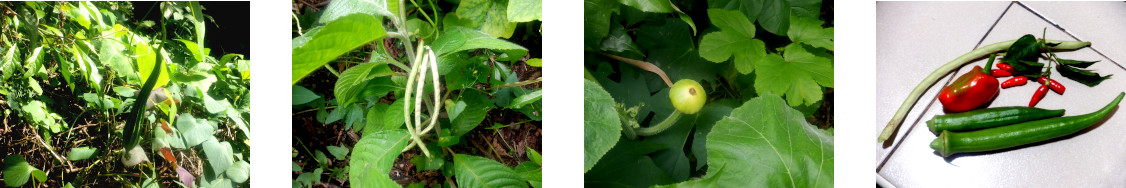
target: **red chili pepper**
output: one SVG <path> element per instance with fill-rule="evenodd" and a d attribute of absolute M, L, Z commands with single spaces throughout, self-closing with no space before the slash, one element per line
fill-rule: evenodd
<path fill-rule="evenodd" d="M 1012 74 L 1008 71 L 1007 71 L 1000 69 L 994 69 L 991 71 L 991 75 L 995 77 L 1005 77 L 1012 76 Z"/>
<path fill-rule="evenodd" d="M 1015 69 L 1012 68 L 1012 66 L 1004 63 L 999 63 L 995 65 L 999 68 L 999 69 L 1007 71 L 1011 73 L 1016 72 Z"/>
<path fill-rule="evenodd" d="M 948 112 L 961 112 L 971 110 L 980 107 L 996 97 L 1000 89 L 997 79 L 985 73 L 980 66 L 975 66 L 972 70 L 961 76 L 956 80 L 941 90 L 938 97 L 944 108 Z"/>
<path fill-rule="evenodd" d="M 1041 77 L 1038 79 L 1038 83 L 1045 84 L 1045 80 L 1046 81 L 1050 81 L 1050 84 L 1046 84 L 1053 91 L 1057 93 L 1062 95 L 1066 89 L 1063 85 L 1054 80 L 1049 79 L 1045 77 Z"/>
<path fill-rule="evenodd" d="M 1011 87 L 1020 86 L 1027 84 L 1028 79 L 1024 76 L 1016 76 L 1014 77 L 1009 79 L 1001 83 L 1000 86 L 1003 88 L 1007 88 Z"/>
<path fill-rule="evenodd" d="M 1030 104 L 1029 102 L 1029 107 L 1033 107 L 1046 95 L 1048 88 L 1049 87 L 1045 85 L 1041 85 L 1034 94 L 1031 99 Z"/>

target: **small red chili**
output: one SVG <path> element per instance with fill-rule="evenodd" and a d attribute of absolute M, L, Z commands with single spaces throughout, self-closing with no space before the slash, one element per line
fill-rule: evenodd
<path fill-rule="evenodd" d="M 1017 72 L 1011 67 L 1013 66 L 1003 63 L 998 63 L 996 66 L 1002 70 L 1003 70 L 1007 71 L 1011 73 L 1013 72 Z"/>
<path fill-rule="evenodd" d="M 1020 86 L 1027 84 L 1028 79 L 1024 76 L 1015 76 L 1001 83 L 1001 87 L 1003 88 L 1007 88 L 1011 87 Z"/>
<path fill-rule="evenodd" d="M 1045 84 L 1045 80 L 1046 81 L 1050 81 L 1050 84 L 1046 84 L 1053 91 L 1057 93 L 1062 95 L 1066 89 L 1063 85 L 1058 82 L 1054 80 L 1049 79 L 1045 77 L 1041 77 L 1038 79 L 1038 83 Z"/>
<path fill-rule="evenodd" d="M 1029 107 L 1033 107 L 1046 95 L 1048 88 L 1049 87 L 1045 85 L 1041 85 L 1034 94 L 1031 99 L 1030 104 L 1029 102 Z"/>
<path fill-rule="evenodd" d="M 1008 71 L 1003 70 L 999 69 L 994 69 L 991 71 L 991 75 L 995 77 L 1005 77 L 1012 76 L 1012 74 Z"/>
<path fill-rule="evenodd" d="M 998 80 L 984 71 L 981 66 L 975 66 L 972 70 L 959 77 L 959 78 L 941 90 L 938 97 L 944 108 L 948 112 L 961 112 L 975 109 L 987 103 L 995 97 L 996 97 L 1000 90 Z"/>

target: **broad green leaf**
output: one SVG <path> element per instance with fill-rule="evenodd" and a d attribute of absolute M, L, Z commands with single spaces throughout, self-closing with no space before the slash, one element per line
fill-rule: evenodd
<path fill-rule="evenodd" d="M 790 44 L 785 49 L 784 59 L 774 54 L 768 55 L 756 64 L 757 74 L 754 88 L 761 93 L 772 93 L 778 95 L 784 95 L 791 106 L 810 105 L 822 99 L 821 87 L 833 87 L 833 65 L 831 59 L 817 56 L 807 51 L 799 44 Z"/>
<path fill-rule="evenodd" d="M 440 37 L 433 42 L 431 47 L 438 56 L 444 56 L 449 53 L 466 50 L 482 48 L 498 50 L 520 50 L 527 51 L 527 49 L 521 46 L 502 39 L 498 39 L 480 31 L 473 30 L 468 28 L 460 27 L 451 27 L 453 28 L 448 28 L 441 33 Z"/>
<path fill-rule="evenodd" d="M 317 22 L 323 24 L 328 23 L 352 14 L 362 13 L 374 16 L 383 16 L 395 18 L 398 13 L 398 0 L 333 0 L 325 9 Z"/>
<path fill-rule="evenodd" d="M 386 120 L 385 119 L 385 112 L 389 110 L 390 105 L 383 103 L 377 103 L 372 106 L 367 112 L 365 119 L 366 124 L 362 129 L 363 135 L 365 135 L 386 129 L 384 125 Z M 400 112 L 400 116 L 395 117 L 401 117 L 401 110 Z"/>
<path fill-rule="evenodd" d="M 718 176 L 710 176 L 700 179 L 696 179 L 683 182 L 675 184 L 663 185 L 654 186 L 654 188 L 668 188 L 691 187 L 718 187 L 717 182 L 719 180 Z M 713 167 L 720 169 L 715 172 L 718 174 L 724 173 L 725 166 Z"/>
<path fill-rule="evenodd" d="M 804 43 L 814 47 L 818 47 L 827 49 L 833 52 L 834 48 L 833 44 L 834 30 L 832 27 L 828 28 L 821 28 L 822 21 L 813 18 L 791 17 L 790 24 L 790 28 L 788 32 L 788 37 L 793 41 L 799 43 Z"/>
<path fill-rule="evenodd" d="M 130 58 L 127 58 L 123 53 L 126 48 L 124 45 L 116 40 L 102 39 L 104 40 L 100 40 L 99 59 L 103 64 L 107 64 L 118 74 L 126 78 L 127 82 L 134 83 L 140 82 L 137 72 L 134 68 L 134 65 Z M 150 66 L 148 71 L 152 71 Z"/>
<path fill-rule="evenodd" d="M 796 17 L 817 18 L 821 15 L 820 9 L 822 4 L 822 0 L 788 0 L 791 8 L 790 13 L 791 17 Z"/>
<path fill-rule="evenodd" d="M 341 160 L 345 160 L 349 152 L 349 149 L 345 147 L 335 146 L 327 146 L 327 151 L 328 149 L 329 153 L 333 155 L 336 159 Z"/>
<path fill-rule="evenodd" d="M 748 74 L 754 71 L 754 63 L 766 55 L 765 43 L 758 39 L 753 39 L 755 30 L 754 25 L 738 12 L 719 9 L 708 9 L 709 18 L 714 25 L 720 28 L 720 31 L 709 33 L 704 35 L 700 42 L 700 56 L 710 61 L 718 63 L 724 62 L 733 57 L 735 66 L 738 71 L 743 74 Z"/>
<path fill-rule="evenodd" d="M 246 182 L 249 178 L 250 172 L 250 164 L 245 161 L 239 161 L 234 163 L 225 171 L 227 176 L 235 183 L 242 183 Z"/>
<path fill-rule="evenodd" d="M 618 5 L 620 4 L 610 0 L 584 0 L 584 48 L 589 49 L 594 49 L 598 48 L 602 38 L 608 35 L 611 21 L 611 14 L 618 12 Z"/>
<path fill-rule="evenodd" d="M 507 4 L 497 0 L 462 0 L 456 11 L 458 17 L 469 21 L 469 25 L 464 26 L 475 28 L 487 34 L 493 38 L 509 38 L 513 33 L 517 24 L 516 22 L 511 22 L 507 17 Z"/>
<path fill-rule="evenodd" d="M 649 187 L 655 185 L 675 183 L 670 177 L 662 170 L 654 164 L 654 161 L 646 154 L 665 148 L 665 146 L 655 143 L 623 139 L 607 153 L 599 163 L 589 171 L 584 174 L 585 187 Z"/>
<path fill-rule="evenodd" d="M 737 11 L 745 16 L 747 20 L 752 21 L 757 20 L 763 8 L 763 0 L 707 0 L 707 4 L 709 9 L 717 8 L 721 9 Z"/>
<path fill-rule="evenodd" d="M 178 39 L 174 39 L 177 41 L 181 42 L 185 47 L 193 56 L 197 62 L 202 62 L 203 60 L 203 56 L 204 54 L 200 51 L 201 49 L 199 48 L 197 43 L 188 40 Z"/>
<path fill-rule="evenodd" d="M 718 122 L 713 129 L 722 131 L 711 131 L 708 135 L 707 151 L 709 168 L 705 178 L 717 178 L 718 187 L 833 187 L 833 173 L 834 149 L 833 138 L 830 133 L 820 130 L 806 122 L 802 114 L 786 105 L 781 97 L 771 94 L 765 94 L 746 102 L 741 106 L 733 110 L 731 114 Z M 722 169 L 724 173 L 718 173 Z M 717 168 L 723 166 L 727 168 Z"/>
<path fill-rule="evenodd" d="M 420 38 L 430 39 L 430 37 L 434 35 L 435 29 L 427 22 L 417 18 L 412 18 L 407 21 L 405 25 L 407 32 L 408 30 L 408 35 Z"/>
<path fill-rule="evenodd" d="M 542 67 L 542 59 L 538 58 L 534 58 L 527 60 L 525 63 L 531 66 L 536 67 Z"/>
<path fill-rule="evenodd" d="M 536 165 L 541 166 L 542 166 L 542 156 L 537 152 L 531 148 L 526 148 L 526 153 L 531 162 L 535 162 Z"/>
<path fill-rule="evenodd" d="M 670 0 L 616 0 L 619 2 L 630 7 L 636 8 L 642 11 L 646 12 L 665 13 L 669 13 L 675 11 L 672 4 Z"/>
<path fill-rule="evenodd" d="M 193 147 L 215 137 L 211 133 L 215 131 L 209 126 L 205 124 L 198 124 L 198 121 L 191 114 L 186 113 L 179 115 L 176 119 L 176 127 L 183 138 L 184 143 L 186 147 Z"/>
<path fill-rule="evenodd" d="M 584 165 L 584 173 L 590 170 L 618 141 L 621 136 L 621 123 L 617 112 L 614 107 L 615 101 L 602 87 L 588 80 L 584 80 Z"/>
<path fill-rule="evenodd" d="M 1040 51 L 1043 46 L 1032 34 L 1026 34 L 1013 43 L 1007 51 L 1005 55 L 1000 61 L 1005 62 L 1012 66 L 1015 71 L 1014 75 L 1018 75 L 1039 74 L 1042 68 L 1041 65 L 1036 65 L 1034 64 L 1040 56 Z M 1028 62 L 1032 62 L 1034 63 L 1026 63 Z"/>
<path fill-rule="evenodd" d="M 307 103 L 322 97 L 310 90 L 302 86 L 297 85 L 293 85 L 291 90 L 292 92 L 292 105 L 299 105 Z"/>
<path fill-rule="evenodd" d="M 43 91 L 42 88 L 37 80 L 32 77 L 29 77 L 27 78 L 28 82 L 28 86 L 32 89 L 36 96 L 43 95 Z"/>
<path fill-rule="evenodd" d="M 542 168 L 538 165 L 530 161 L 526 161 L 519 164 L 514 170 L 520 177 L 536 188 L 542 187 Z"/>
<path fill-rule="evenodd" d="M 756 20 L 763 29 L 771 33 L 778 35 L 786 35 L 789 27 L 790 17 L 790 10 L 791 8 L 787 0 L 761 0 L 762 6 L 762 11 L 760 15 Z"/>
<path fill-rule="evenodd" d="M 403 112 L 405 109 L 404 105 L 407 101 L 402 98 L 397 98 L 396 101 L 391 104 L 384 113 L 383 117 L 384 121 L 384 129 L 391 130 L 401 129 L 405 122 Z"/>
<path fill-rule="evenodd" d="M 292 83 L 295 83 L 306 75 L 319 68 L 326 63 L 345 53 L 376 39 L 383 37 L 386 33 L 377 18 L 373 16 L 365 14 L 353 14 L 339 18 L 330 22 L 322 28 L 306 43 L 302 46 L 294 48 L 292 52 L 293 70 Z"/>
<path fill-rule="evenodd" d="M 10 187 L 18 187 L 24 185 L 32 176 L 36 177 L 37 181 L 41 182 L 46 180 L 44 172 L 35 167 L 32 166 L 25 161 L 23 156 L 18 154 L 14 155 L 7 155 L 4 160 L 3 175 L 5 184 Z"/>
<path fill-rule="evenodd" d="M 47 113 L 44 109 L 45 105 L 41 102 L 37 100 L 28 102 L 27 104 L 22 105 L 21 109 L 25 116 L 31 116 L 24 118 L 28 118 L 34 122 L 39 123 L 47 120 Z"/>
<path fill-rule="evenodd" d="M 689 159 L 683 148 L 687 145 L 688 138 L 699 116 L 697 115 L 681 115 L 680 119 L 671 127 L 656 135 L 645 137 L 646 142 L 661 144 L 665 147 L 649 155 L 655 164 L 667 174 L 671 177 L 673 181 L 680 182 L 688 179 L 693 169 L 691 169 Z M 658 117 L 653 117 L 654 121 L 658 120 L 662 120 L 668 116 L 663 113 Z"/>
<path fill-rule="evenodd" d="M 637 31 L 636 43 L 643 49 L 647 49 L 648 55 L 645 60 L 655 64 L 663 70 L 672 80 L 687 79 L 691 79 L 696 80 L 702 83 L 716 79 L 717 70 L 723 70 L 719 67 L 727 67 L 727 65 L 708 63 L 708 61 L 700 56 L 695 41 L 692 36 L 692 30 L 688 25 L 681 21 L 671 18 L 665 18 L 664 21 L 655 21 L 645 22 Z M 653 77 L 656 79 L 645 79 L 651 81 L 650 86 L 656 88 L 660 85 L 665 85 L 659 78 Z"/>
<path fill-rule="evenodd" d="M 448 115 L 449 119 L 457 119 L 460 115 L 461 113 L 465 111 L 466 106 L 466 102 L 463 100 L 459 100 L 455 102 L 451 101 L 450 101 L 444 105 L 445 108 Z"/>
<path fill-rule="evenodd" d="M 7 51 L 3 57 L 2 64 L 0 68 L 3 73 L 3 79 L 7 79 L 18 69 L 17 66 L 18 60 L 15 60 L 15 51 L 18 47 L 17 45 L 13 45 L 7 49 Z"/>
<path fill-rule="evenodd" d="M 169 80 L 167 67 L 163 61 L 158 62 L 156 59 L 157 55 L 149 45 L 145 39 L 138 37 L 133 38 L 134 43 L 132 47 L 135 59 L 140 77 L 140 81 L 144 81 L 148 79 L 152 73 L 154 66 L 160 66 L 161 69 L 153 88 L 160 88 L 167 84 Z M 96 72 L 96 66 L 90 66 L 92 72 Z M 87 61 L 81 61 L 82 63 Z"/>
<path fill-rule="evenodd" d="M 212 138 L 207 140 L 208 141 L 203 142 L 202 147 L 207 157 L 208 164 L 210 164 L 211 172 L 215 174 L 220 174 L 226 171 L 229 166 L 233 164 L 232 154 L 230 149 L 229 143 L 225 142 L 218 142 L 213 136 Z"/>
<path fill-rule="evenodd" d="M 470 187 L 527 187 L 527 183 L 512 169 L 496 161 L 481 157 L 462 154 L 455 154 L 452 160 L 454 164 L 454 175 L 459 186 Z"/>
<path fill-rule="evenodd" d="M 399 186 L 395 181 L 391 180 L 388 175 L 392 169 L 393 163 L 406 146 L 410 136 L 405 130 L 384 130 L 372 134 L 364 135 L 353 149 L 349 166 L 349 179 L 351 187 L 395 187 Z"/>
<path fill-rule="evenodd" d="M 511 22 L 527 22 L 535 20 L 542 20 L 542 0 L 509 0 L 508 3 L 507 16 Z"/>
<path fill-rule="evenodd" d="M 459 114 L 457 118 L 451 120 L 451 127 L 452 135 L 456 137 L 463 135 L 478 126 L 485 118 L 489 110 L 493 108 L 493 103 L 487 98 L 486 94 L 476 90 L 469 89 L 462 91 L 459 101 L 463 101 L 467 104 L 465 110 Z"/>
<path fill-rule="evenodd" d="M 359 101 L 362 99 L 361 93 L 364 89 L 368 80 L 374 79 L 376 77 L 381 77 L 390 75 L 392 73 L 387 64 L 381 63 L 363 63 L 348 69 L 341 73 L 335 84 L 334 90 L 334 94 L 340 106 L 348 106 L 354 102 Z M 380 78 L 388 81 L 389 81 L 389 78 Z"/>
<path fill-rule="evenodd" d="M 601 43 L 601 46 L 599 50 L 615 52 L 620 53 L 627 53 L 635 54 L 641 56 L 646 56 L 642 52 L 634 43 L 632 38 L 625 31 L 624 27 L 615 23 L 610 32 L 609 36 L 605 38 Z"/>
<path fill-rule="evenodd" d="M 513 100 L 511 104 L 510 108 L 519 108 L 523 107 L 523 106 L 533 102 L 539 101 L 542 96 L 542 90 L 537 90 L 534 92 L 522 95 L 514 99 Z"/>
<path fill-rule="evenodd" d="M 1113 75 L 1100 76 L 1100 74 L 1077 68 L 1069 66 L 1056 66 L 1056 70 L 1062 75 L 1070 79 L 1091 87 L 1095 86 L 1099 84 L 1103 81 L 1111 77 Z"/>
<path fill-rule="evenodd" d="M 767 55 L 765 44 L 762 40 L 755 39 L 741 38 L 739 34 L 734 34 L 724 31 L 705 34 L 700 42 L 700 56 L 712 62 L 721 63 L 726 61 L 733 56 L 735 68 L 742 74 L 748 74 L 754 71 L 755 63 Z"/>
<path fill-rule="evenodd" d="M 68 155 L 67 160 L 74 161 L 76 161 L 88 159 L 93 156 L 97 154 L 97 148 L 93 148 L 86 146 L 88 147 L 83 147 L 73 148 L 71 149 L 69 154 Z"/>

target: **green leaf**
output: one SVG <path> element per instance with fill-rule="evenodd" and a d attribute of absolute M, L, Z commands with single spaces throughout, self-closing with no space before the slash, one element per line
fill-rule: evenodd
<path fill-rule="evenodd" d="M 227 177 L 229 177 L 233 182 L 238 183 L 242 183 L 246 182 L 249 178 L 250 172 L 250 164 L 245 161 L 238 161 L 231 165 L 226 171 Z"/>
<path fill-rule="evenodd" d="M 520 108 L 530 103 L 535 102 L 540 100 L 542 96 L 542 90 L 537 90 L 534 92 L 522 95 L 514 99 L 513 100 L 511 104 L 510 108 Z"/>
<path fill-rule="evenodd" d="M 103 64 L 107 64 L 116 72 L 126 78 L 126 80 L 132 83 L 140 82 L 140 76 L 139 78 L 137 72 L 133 67 L 133 62 L 121 53 L 126 49 L 124 45 L 114 40 L 104 39 L 100 40 L 99 59 Z M 65 71 L 64 69 L 59 72 Z"/>
<path fill-rule="evenodd" d="M 654 162 L 647 154 L 667 147 L 660 144 L 655 143 L 623 139 L 607 153 L 599 163 L 588 172 L 584 174 L 585 187 L 649 187 L 655 185 L 670 184 L 675 182 L 662 170 L 654 164 Z"/>
<path fill-rule="evenodd" d="M 1086 68 L 1095 63 L 1100 62 L 1098 61 L 1083 61 L 1079 60 L 1061 59 L 1057 59 L 1059 58 L 1055 59 L 1061 64 L 1062 64 L 1079 68 Z"/>
<path fill-rule="evenodd" d="M 398 0 L 333 0 L 323 11 L 317 23 L 323 24 L 332 22 L 338 19 L 346 17 L 353 14 L 360 13 L 376 16 L 381 16 L 392 17 L 393 20 L 397 20 L 396 16 L 398 13 Z M 382 26 L 377 23 L 375 25 L 371 25 L 367 27 L 376 27 Z M 380 31 L 384 30 L 380 27 Z"/>
<path fill-rule="evenodd" d="M 542 20 L 542 15 L 541 11 L 542 7 L 542 0 L 509 0 L 507 12 L 507 16 L 511 22 L 527 22 L 535 20 Z"/>
<path fill-rule="evenodd" d="M 77 148 L 73 148 L 68 155 L 67 160 L 74 161 L 76 161 L 88 159 L 92 157 L 97 154 L 97 148 L 87 147 L 79 147 Z"/>
<path fill-rule="evenodd" d="M 759 16 L 762 11 L 763 7 L 763 0 L 708 0 L 707 3 L 709 9 L 717 8 L 721 9 L 737 11 L 744 15 L 748 21 L 755 21 Z"/>
<path fill-rule="evenodd" d="M 406 21 L 405 27 L 408 32 L 408 35 L 414 36 L 418 38 L 422 38 L 429 39 L 434 34 L 435 30 L 429 23 L 420 19 L 416 18 L 412 18 Z"/>
<path fill-rule="evenodd" d="M 789 27 L 790 17 L 790 10 L 791 8 L 787 0 L 762 0 L 762 11 L 757 21 L 762 28 L 763 29 L 771 33 L 778 35 L 786 35 Z"/>
<path fill-rule="evenodd" d="M 225 172 L 227 168 L 233 164 L 232 154 L 229 143 L 225 142 L 219 142 L 213 137 L 202 143 L 202 147 L 207 157 L 208 164 L 210 164 L 211 172 L 215 174 L 219 174 Z"/>
<path fill-rule="evenodd" d="M 527 151 L 526 152 L 529 159 L 534 162 L 539 166 L 542 166 L 542 157 L 539 153 L 534 150 L 530 148 L 526 148 Z"/>
<path fill-rule="evenodd" d="M 527 187 L 525 181 L 512 169 L 498 162 L 486 158 L 462 154 L 455 154 L 453 158 L 454 166 L 454 175 L 459 186 L 470 187 Z"/>
<path fill-rule="evenodd" d="M 297 85 L 293 85 L 291 90 L 292 92 L 292 105 L 299 105 L 307 103 L 322 97 L 310 90 L 302 86 Z"/>
<path fill-rule="evenodd" d="M 1056 70 L 1062 75 L 1070 79 L 1091 87 L 1095 86 L 1099 84 L 1103 81 L 1111 77 L 1113 75 L 1100 76 L 1100 74 L 1084 70 L 1069 66 L 1056 66 Z"/>
<path fill-rule="evenodd" d="M 596 49 L 602 40 L 602 38 L 608 35 L 611 21 L 611 14 L 617 12 L 619 3 L 609 0 L 584 0 L 584 48 L 591 49 Z"/>
<path fill-rule="evenodd" d="M 25 114 L 25 118 L 29 118 L 32 121 L 36 123 L 40 123 L 47 120 L 47 112 L 45 112 L 45 108 L 43 103 L 37 100 L 28 102 L 27 104 L 22 105 L 21 109 Z"/>
<path fill-rule="evenodd" d="M 346 158 L 349 152 L 349 149 L 345 147 L 333 146 L 327 146 L 327 151 L 328 149 L 329 153 L 333 155 L 336 159 L 341 160 L 346 160 Z"/>
<path fill-rule="evenodd" d="M 404 149 L 410 137 L 405 130 L 384 130 L 372 134 L 364 135 L 353 149 L 349 166 L 349 179 L 351 187 L 395 187 L 399 185 L 388 176 L 395 160 Z"/>
<path fill-rule="evenodd" d="M 362 129 L 364 135 L 387 129 L 383 125 L 385 121 L 385 116 L 384 112 L 387 111 L 391 104 L 377 103 L 372 106 L 368 111 L 365 118 L 366 125 Z M 400 115 L 395 117 L 401 117 Z M 401 110 L 400 113 L 401 116 Z"/>
<path fill-rule="evenodd" d="M 13 44 L 7 51 L 3 57 L 3 63 L 0 67 L 3 73 L 3 79 L 8 79 L 17 69 L 18 60 L 13 59 L 15 58 L 14 52 L 19 47 Z"/>
<path fill-rule="evenodd" d="M 790 13 L 791 17 L 795 17 L 818 18 L 820 15 L 820 8 L 822 4 L 822 0 L 788 0 L 791 8 Z"/>
<path fill-rule="evenodd" d="M 460 27 L 451 27 L 443 31 L 440 36 L 432 44 L 432 48 L 438 56 L 444 56 L 449 53 L 482 48 L 500 50 L 520 50 L 527 51 L 527 49 L 521 46 L 502 39 L 498 39 L 480 31 L 473 30 L 468 28 Z"/>
<path fill-rule="evenodd" d="M 1007 51 L 1005 56 L 1000 60 L 1012 66 L 1017 73 L 1013 75 L 1018 75 L 1039 74 L 1041 69 L 1042 64 L 1039 66 L 1027 62 L 1035 62 L 1039 57 L 1040 50 L 1043 46 L 1032 34 L 1026 34 L 1013 43 Z"/>
<path fill-rule="evenodd" d="M 675 10 L 673 6 L 669 0 L 617 0 L 618 2 L 631 7 L 636 8 L 642 11 L 646 12 L 665 13 L 669 13 Z"/>
<path fill-rule="evenodd" d="M 622 127 L 617 113 L 613 105 L 617 102 L 600 86 L 595 83 L 588 80 L 584 80 L 584 155 L 584 173 L 590 170 L 618 141 Z"/>
<path fill-rule="evenodd" d="M 542 187 L 542 168 L 538 165 L 529 161 L 526 161 L 519 164 L 514 170 L 520 177 L 536 188 Z"/>
<path fill-rule="evenodd" d="M 340 106 L 348 106 L 354 102 L 362 100 L 362 96 L 359 95 L 364 89 L 368 80 L 374 79 L 376 77 L 381 77 L 388 76 L 392 73 L 387 64 L 381 63 L 363 63 L 350 68 L 341 73 L 335 84 L 334 91 L 335 96 Z M 389 78 L 381 78 L 388 81 L 389 81 Z"/>
<path fill-rule="evenodd" d="M 476 28 L 494 38 L 509 38 L 513 33 L 517 24 L 516 22 L 511 22 L 507 17 L 507 5 L 498 0 L 462 0 L 459 5 L 456 12 L 459 18 L 469 20 L 469 24 L 464 26 Z"/>
<path fill-rule="evenodd" d="M 467 104 L 465 110 L 459 114 L 457 118 L 451 120 L 451 126 L 452 136 L 459 137 L 463 135 L 478 126 L 485 118 L 489 110 L 493 108 L 492 102 L 487 98 L 486 94 L 476 90 L 463 90 L 460 97 L 459 101 L 463 101 Z"/>
<path fill-rule="evenodd" d="M 616 24 L 615 23 L 608 37 L 604 38 L 601 44 L 600 50 L 621 53 L 626 53 L 626 52 L 634 54 L 641 56 L 645 56 L 639 48 L 634 44 L 633 40 L 625 31 L 623 26 Z"/>
<path fill-rule="evenodd" d="M 713 129 L 722 131 L 711 131 L 708 135 L 707 147 L 709 170 L 706 178 L 718 178 L 718 187 L 833 187 L 833 148 L 833 136 L 807 123 L 801 113 L 787 106 L 780 96 L 765 94 L 760 97 L 754 98 L 733 110 L 731 114 L 718 122 Z M 722 169 L 724 173 L 718 173 Z"/>
<path fill-rule="evenodd" d="M 345 53 L 376 39 L 382 38 L 387 35 L 378 19 L 373 16 L 365 14 L 352 14 L 340 18 L 330 22 L 322 28 L 302 46 L 294 48 L 292 52 L 293 69 L 292 82 L 294 84 L 303 77 L 330 61 Z"/>
<path fill-rule="evenodd" d="M 201 49 L 196 47 L 200 46 L 196 43 L 188 40 L 179 39 L 175 39 L 175 40 L 180 42 L 185 45 L 185 47 L 193 56 L 197 62 L 202 62 L 203 60 L 203 56 L 204 54 L 200 51 Z"/>
<path fill-rule="evenodd" d="M 778 95 L 784 95 L 791 106 L 809 105 L 821 100 L 822 96 L 821 86 L 828 87 L 833 87 L 833 69 L 832 60 L 827 58 L 817 56 L 807 51 L 799 44 L 791 44 L 785 47 L 785 51 L 784 58 L 774 54 L 769 55 L 764 58 L 756 65 L 757 75 L 753 88 L 762 93 L 772 93 Z"/>
<path fill-rule="evenodd" d="M 407 102 L 402 98 L 397 98 L 395 102 L 388 107 L 383 116 L 384 120 L 384 128 L 389 130 L 398 129 L 402 128 L 405 122 L 403 112 L 405 109 L 403 104 Z"/>
<path fill-rule="evenodd" d="M 734 56 L 734 63 L 737 70 L 743 74 L 748 74 L 754 71 L 754 63 L 766 55 L 765 42 L 754 38 L 755 29 L 753 24 L 738 12 L 719 9 L 709 9 L 708 14 L 712 24 L 720 28 L 721 31 L 705 34 L 701 40 L 699 53 L 701 57 L 713 62 L 720 63 L 726 61 Z"/>
<path fill-rule="evenodd" d="M 791 41 L 808 44 L 809 46 L 824 48 L 833 51 L 834 49 L 833 43 L 834 35 L 834 31 L 832 27 L 828 28 L 822 28 L 820 26 L 823 22 L 814 18 L 791 17 L 790 24 L 790 28 L 787 34 Z"/>
<path fill-rule="evenodd" d="M 466 106 L 466 104 L 464 100 L 460 100 L 455 102 L 451 101 L 444 106 L 446 109 L 449 119 L 457 119 L 460 115 L 465 110 Z"/>
<path fill-rule="evenodd" d="M 534 67 L 542 67 L 542 59 L 538 58 L 533 58 L 526 61 L 524 62 L 527 64 Z"/>
<path fill-rule="evenodd" d="M 18 187 L 27 183 L 30 177 L 35 176 L 38 182 L 42 182 L 46 180 L 44 172 L 32 166 L 25 161 L 23 155 L 7 155 L 4 160 L 3 176 L 5 184 L 10 187 Z"/>
<path fill-rule="evenodd" d="M 163 61 L 156 61 L 157 53 L 149 46 L 148 42 L 142 38 L 134 36 L 134 43 L 132 47 L 133 55 L 137 64 L 140 80 L 147 81 L 150 76 L 153 72 L 155 66 L 160 66 L 160 70 L 154 85 L 153 88 L 160 88 L 167 84 L 169 80 L 168 75 L 169 72 Z M 95 66 L 88 66 L 91 70 L 91 77 L 93 77 L 97 71 Z M 76 59 L 84 59 L 84 58 L 76 56 Z M 84 60 L 78 63 L 89 62 Z"/>

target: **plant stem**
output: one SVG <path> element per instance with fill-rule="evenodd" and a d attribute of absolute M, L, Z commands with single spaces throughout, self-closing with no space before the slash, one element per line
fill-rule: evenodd
<path fill-rule="evenodd" d="M 327 64 L 323 65 L 325 69 L 326 69 L 335 76 L 338 77 L 341 75 L 339 73 Z"/>
<path fill-rule="evenodd" d="M 624 62 L 637 67 L 644 70 L 654 73 L 661 77 L 668 87 L 672 87 L 673 84 L 668 77 L 660 68 L 653 64 L 648 62 L 637 60 L 626 58 L 608 54 L 602 54 L 602 55 Z"/>
<path fill-rule="evenodd" d="M 674 110 L 667 118 L 655 126 L 639 128 L 635 129 L 636 134 L 640 136 L 649 136 L 657 134 L 665 130 L 675 124 L 678 120 L 682 113 L 678 111 Z"/>
<path fill-rule="evenodd" d="M 489 90 L 493 90 L 511 87 L 517 87 L 542 81 L 542 77 L 539 78 L 531 80 L 527 80 L 519 82 L 510 83 L 502 85 L 496 86 L 489 88 Z"/>
<path fill-rule="evenodd" d="M 884 142 L 889 138 L 902 123 L 908 113 L 925 91 L 935 84 L 940 79 L 960 67 L 984 56 L 1006 50 L 1017 40 L 1011 40 L 987 45 L 969 52 L 953 60 L 938 68 L 920 82 L 908 96 L 879 136 L 878 142 Z M 1049 43 L 1060 43 L 1060 45 L 1046 48 L 1060 50 L 1076 50 L 1090 45 L 1091 42 L 1044 40 Z"/>

